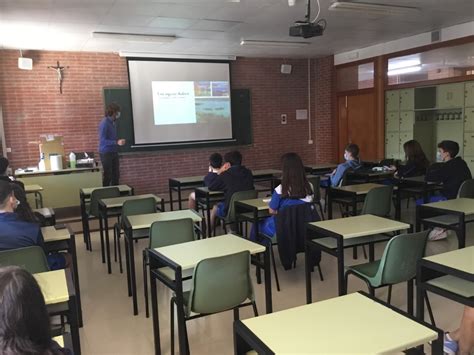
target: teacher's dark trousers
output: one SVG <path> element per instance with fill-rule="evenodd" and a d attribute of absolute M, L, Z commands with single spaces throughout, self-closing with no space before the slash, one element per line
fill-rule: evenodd
<path fill-rule="evenodd" d="M 119 166 L 119 156 L 117 152 L 111 152 L 107 153 L 101 153 L 100 156 L 103 168 L 103 187 L 110 186 L 119 185 L 119 179 L 120 175 Z"/>

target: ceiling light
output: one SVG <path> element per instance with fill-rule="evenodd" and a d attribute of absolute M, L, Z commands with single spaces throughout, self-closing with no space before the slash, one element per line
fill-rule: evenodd
<path fill-rule="evenodd" d="M 312 43 L 308 42 L 303 42 L 281 41 L 274 41 L 252 40 L 247 40 L 243 39 L 240 43 L 241 46 L 248 46 L 269 47 L 276 47 L 295 48 L 299 48 L 304 47 Z"/>
<path fill-rule="evenodd" d="M 178 38 L 176 36 L 168 35 L 159 35 L 141 34 L 127 33 L 105 32 L 92 32 L 92 38 L 105 39 L 122 40 L 126 41 L 141 42 L 166 43 L 172 42 Z"/>
<path fill-rule="evenodd" d="M 390 15 L 398 15 L 412 13 L 417 13 L 421 10 L 415 7 L 388 5 L 357 2 L 339 1 L 335 1 L 330 5 L 329 10 L 336 11 L 350 11 L 361 12 L 369 14 Z"/>
<path fill-rule="evenodd" d="M 393 70 L 389 70 L 387 74 L 389 75 L 387 76 L 393 76 L 403 74 L 412 73 L 416 72 L 421 71 L 422 67 L 421 65 L 417 65 L 417 66 L 406 67 Z"/>
<path fill-rule="evenodd" d="M 127 57 L 150 58 L 154 58 L 177 59 L 193 59 L 200 60 L 198 59 L 207 60 L 236 60 L 236 56 L 226 55 L 213 55 L 191 54 L 166 54 L 150 52 L 140 52 L 120 51 L 119 54 L 120 57 Z"/>

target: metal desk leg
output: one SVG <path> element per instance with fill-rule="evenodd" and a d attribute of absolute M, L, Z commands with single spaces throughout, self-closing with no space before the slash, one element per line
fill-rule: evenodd
<path fill-rule="evenodd" d="M 102 263 L 105 263 L 105 252 L 103 226 L 103 222 L 102 218 L 99 212 L 99 219 L 100 237 L 101 249 Z"/>
<path fill-rule="evenodd" d="M 136 286 L 135 260 L 134 255 L 134 243 L 133 238 L 130 238 L 128 247 L 130 268 L 131 290 L 132 288 L 133 309 L 133 313 L 134 315 L 138 315 L 137 291 Z"/>
<path fill-rule="evenodd" d="M 182 210 L 182 199 L 181 188 L 181 184 L 179 184 L 177 188 L 178 196 L 178 209 L 181 210 Z"/>
<path fill-rule="evenodd" d="M 104 222 L 106 251 L 106 257 L 107 263 L 108 273 L 111 274 L 111 264 L 110 245 L 109 235 L 108 216 L 107 210 L 105 207 L 104 214 Z"/>
<path fill-rule="evenodd" d="M 172 211 L 174 210 L 173 205 L 173 195 L 172 190 L 173 192 L 173 187 L 170 181 L 169 184 L 169 189 L 170 205 L 170 210 Z"/>
<path fill-rule="evenodd" d="M 155 353 L 157 355 L 161 355 L 161 343 L 160 338 L 159 319 L 158 306 L 156 278 L 153 273 L 150 267 L 150 276 L 151 298 L 152 308 L 153 330 L 154 337 Z"/>
<path fill-rule="evenodd" d="M 312 293 L 311 274 L 311 267 L 310 262 L 311 248 L 310 241 L 305 241 L 305 270 L 306 292 L 306 303 L 308 304 L 312 303 Z"/>
<path fill-rule="evenodd" d="M 79 276 L 77 262 L 77 256 L 76 249 L 75 236 L 76 235 L 72 234 L 70 240 L 70 251 L 72 255 L 73 261 L 73 276 L 77 303 L 78 313 L 78 323 L 79 327 L 83 327 L 82 307 L 80 293 Z"/>
<path fill-rule="evenodd" d="M 78 323 L 77 314 L 78 316 L 77 309 L 76 296 L 71 296 L 68 303 L 69 312 L 68 317 L 68 321 L 70 325 L 71 335 L 74 351 L 75 354 L 81 354 L 80 338 L 79 334 Z"/>
<path fill-rule="evenodd" d="M 344 278 L 344 253 L 343 242 L 343 238 L 339 236 L 338 238 L 337 236 L 337 252 L 338 274 L 338 294 L 339 296 L 344 295 L 346 294 Z"/>
<path fill-rule="evenodd" d="M 267 314 L 272 313 L 272 298 L 271 277 L 270 255 L 270 252 L 271 244 L 270 247 L 267 247 L 264 253 L 264 268 L 265 288 L 265 292 L 266 312 Z"/>

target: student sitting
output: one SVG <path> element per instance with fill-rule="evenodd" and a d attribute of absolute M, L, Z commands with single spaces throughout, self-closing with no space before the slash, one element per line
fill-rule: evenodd
<path fill-rule="evenodd" d="M 32 246 L 41 246 L 44 250 L 44 242 L 40 227 L 37 223 L 21 220 L 19 215 L 14 212 L 19 207 L 20 201 L 15 197 L 13 184 L 4 181 L 0 181 L 0 250 L 8 250 Z M 61 269 L 67 267 L 70 263 L 70 259 L 68 254 L 53 254 L 47 256 L 49 266 L 51 270 Z"/>
<path fill-rule="evenodd" d="M 269 212 L 273 215 L 260 222 L 258 228 L 259 232 L 272 237 L 276 232 L 275 216 L 278 212 L 287 207 L 312 202 L 313 200 L 313 188 L 307 179 L 305 169 L 302 161 L 298 154 L 294 153 L 288 153 L 282 156 L 282 177 L 281 184 L 274 189 L 269 205 Z M 255 234 L 254 227 L 252 229 L 250 238 L 257 241 Z"/>
<path fill-rule="evenodd" d="M 204 186 L 208 186 L 217 178 L 219 169 L 222 167 L 222 163 L 223 159 L 220 153 L 213 153 L 209 158 L 209 170 L 208 174 L 204 178 Z M 191 192 L 188 198 L 188 209 L 196 209 L 195 192 Z"/>
<path fill-rule="evenodd" d="M 403 178 L 419 176 L 425 175 L 426 171 L 429 166 L 429 162 L 418 141 L 414 140 L 411 140 L 404 143 L 403 147 L 405 155 L 406 161 L 405 165 L 400 165 L 397 169 L 394 165 L 390 166 L 390 170 L 396 170 L 395 177 L 399 178 Z"/>
<path fill-rule="evenodd" d="M 324 187 L 334 186 L 338 186 L 347 170 L 351 169 L 354 170 L 360 169 L 361 165 L 359 157 L 359 148 L 356 144 L 350 143 L 345 147 L 344 158 L 345 162 L 338 165 L 336 169 L 329 175 L 329 180 L 325 180 L 321 182 L 321 186 Z"/>
<path fill-rule="evenodd" d="M 15 266 L 0 268 L 0 353 L 7 355 L 21 354 L 56 355 L 68 355 L 73 353 L 70 350 L 61 348 L 57 343 L 52 340 L 50 326 L 49 317 L 42 292 L 38 284 L 33 276 L 25 270 Z"/>
<path fill-rule="evenodd" d="M 240 152 L 236 151 L 232 151 L 224 154 L 224 160 L 225 162 L 219 170 L 217 178 L 210 182 L 209 189 L 213 191 L 224 191 L 224 202 L 221 202 L 214 207 L 211 212 L 211 225 L 214 226 L 216 215 L 223 218 L 227 215 L 231 198 L 235 192 L 243 191 L 254 190 L 253 176 L 251 171 L 242 165 L 242 156 Z"/>
<path fill-rule="evenodd" d="M 8 176 L 7 171 L 8 171 L 9 163 L 8 159 L 4 157 L 0 157 L 0 181 L 11 182 L 13 182 L 19 185 L 24 189 L 25 188 L 23 182 L 16 180 L 12 177 Z"/>

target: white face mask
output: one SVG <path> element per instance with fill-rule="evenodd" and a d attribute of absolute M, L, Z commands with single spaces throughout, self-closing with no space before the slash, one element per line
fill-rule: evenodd
<path fill-rule="evenodd" d="M 347 160 L 345 161 L 349 160 L 349 154 L 345 153 L 344 154 L 344 160 Z"/>
<path fill-rule="evenodd" d="M 443 162 L 443 158 L 442 157 L 441 152 L 438 151 L 436 155 L 436 161 L 439 162 Z"/>
<path fill-rule="evenodd" d="M 117 112 L 116 115 L 116 119 L 118 119 L 120 117 L 121 113 L 122 112 Z"/>

